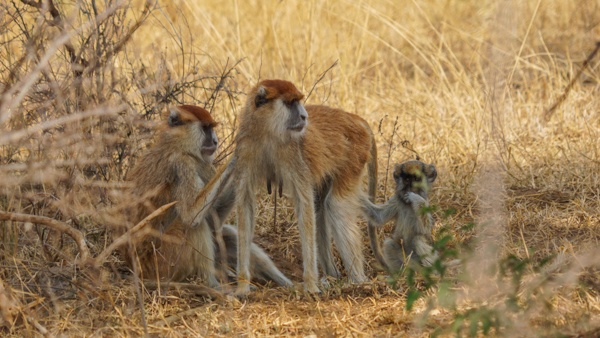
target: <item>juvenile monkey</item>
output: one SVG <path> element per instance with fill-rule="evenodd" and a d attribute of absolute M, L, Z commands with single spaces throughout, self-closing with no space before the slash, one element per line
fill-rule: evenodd
<path fill-rule="evenodd" d="M 215 263 L 217 269 L 226 268 L 219 265 L 225 262 L 236 266 L 237 246 L 231 244 L 237 241 L 236 227 L 221 224 L 233 207 L 235 200 L 235 187 L 230 184 L 222 184 L 215 189 L 219 181 L 227 182 L 234 160 L 221 172 L 217 174 L 212 162 L 219 142 L 214 130 L 217 124 L 206 110 L 198 106 L 184 105 L 169 109 L 167 123 L 160 131 L 156 143 L 143 155 L 128 174 L 127 179 L 133 183 L 133 194 L 146 199 L 131 212 L 131 221 L 135 224 L 160 206 L 173 201 L 179 202 L 149 224 L 159 234 L 131 244 L 124 256 L 131 266 L 136 259 L 140 264 L 141 272 L 145 278 L 159 278 L 180 281 L 189 277 L 199 277 L 212 288 L 220 284 L 215 275 Z M 275 266 L 261 248 L 252 243 L 248 257 L 252 262 L 252 268 L 255 273 L 280 285 L 293 285 Z M 215 253 L 215 241 L 225 243 L 225 250 Z"/>
<path fill-rule="evenodd" d="M 403 266 L 405 258 L 410 258 L 425 266 L 430 266 L 434 263 L 438 256 L 431 245 L 432 241 L 432 230 L 433 222 L 431 214 L 423 209 L 429 206 L 428 193 L 437 176 L 437 171 L 433 164 L 428 165 L 418 160 L 411 160 L 395 165 L 393 176 L 396 183 L 396 192 L 384 205 L 376 205 L 363 199 L 364 210 L 373 224 L 369 223 L 371 240 L 371 247 L 380 264 L 390 273 L 398 272 Z M 392 237 L 384 240 L 383 257 L 381 256 L 374 227 L 385 223 L 391 219 L 395 219 L 395 226 Z"/>
<path fill-rule="evenodd" d="M 239 238 L 237 295 L 248 294 L 251 277 L 248 258 L 255 222 L 256 204 L 255 193 L 266 181 L 268 188 L 274 181 L 293 201 L 297 217 L 302 249 L 304 289 L 310 292 L 319 292 L 318 284 L 317 257 L 326 274 L 340 278 L 331 251 L 332 237 L 348 274 L 353 282 L 362 282 L 366 280 L 363 263 L 364 259 L 361 247 L 361 233 L 355 221 L 357 214 L 360 210 L 360 198 L 365 167 L 368 162 L 370 191 L 375 191 L 377 163 L 375 143 L 369 125 L 360 116 L 325 106 L 304 106 L 301 102 L 304 96 L 291 82 L 280 80 L 263 80 L 249 92 L 247 102 L 241 114 L 235 156 L 237 160 L 235 175 L 237 189 L 236 198 Z"/>

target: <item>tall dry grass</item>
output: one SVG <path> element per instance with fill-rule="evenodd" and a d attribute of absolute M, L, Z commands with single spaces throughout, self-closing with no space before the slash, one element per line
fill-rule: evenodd
<path fill-rule="evenodd" d="M 600 1 L 371 1 L 185 1 L 131 2 L 119 1 L 60 3 L 10 0 L 0 5 L 0 223 L 0 309 L 3 334 L 22 335 L 242 335 L 428 335 L 440 327 L 468 334 L 472 321 L 482 335 L 483 317 L 500 320 L 490 333 L 505 335 L 595 334 L 600 311 L 597 248 L 600 236 L 599 59 L 593 59 L 574 85 L 563 102 L 546 121 L 543 112 L 559 98 L 600 37 Z M 394 289 L 371 267 L 373 282 L 357 287 L 335 284 L 314 301 L 288 290 L 259 289 L 248 304 L 210 302 L 188 291 L 144 290 L 123 275 L 119 258 L 112 255 L 95 270 L 86 265 L 110 246 L 109 225 L 124 221 L 120 201 L 127 192 L 123 177 L 136 158 L 152 141 L 152 130 L 168 103 L 192 103 L 207 106 L 221 123 L 222 157 L 228 155 L 245 91 L 263 78 L 286 78 L 310 95 L 306 102 L 339 106 L 364 116 L 376 133 L 380 157 L 380 202 L 394 189 L 388 173 L 392 164 L 417 155 L 438 167 L 439 178 L 432 196 L 439 226 L 448 228 L 467 259 L 467 273 L 449 272 L 450 291 L 436 287 L 427 290 L 410 312 L 404 310 L 410 285 L 401 279 Z M 301 275 L 298 236 L 290 206 L 280 204 L 274 226 L 272 200 L 262 198 L 256 237 L 285 272 L 299 282 Z M 518 271 L 505 260 L 512 255 L 525 265 Z M 544 258 L 556 256 L 547 266 L 536 267 Z M 515 298 L 517 310 L 505 301 Z"/>

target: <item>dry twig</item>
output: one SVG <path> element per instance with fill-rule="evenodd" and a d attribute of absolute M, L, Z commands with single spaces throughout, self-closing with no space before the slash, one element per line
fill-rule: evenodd
<path fill-rule="evenodd" d="M 94 257 L 92 266 L 97 267 L 101 266 L 108 257 L 114 251 L 121 246 L 126 244 L 130 242 L 131 238 L 135 235 L 140 235 L 139 231 L 144 230 L 144 233 L 148 233 L 153 229 L 149 229 L 146 231 L 145 227 L 149 224 L 151 220 L 161 215 L 171 207 L 177 203 L 176 201 L 164 205 L 157 209 L 137 224 L 122 235 L 116 239 L 95 258 Z"/>
<path fill-rule="evenodd" d="M 560 104 L 562 104 L 565 100 L 572 88 L 575 83 L 579 78 L 585 69 L 586 70 L 589 66 L 589 64 L 594 57 L 600 49 L 600 41 L 596 42 L 596 46 L 592 52 L 588 56 L 584 62 L 582 66 L 569 83 L 566 87 L 563 93 L 555 102 L 544 114 L 544 121 L 548 121 L 551 117 Z"/>
<path fill-rule="evenodd" d="M 1 211 L 0 209 L 0 220 L 4 221 L 9 220 L 19 222 L 27 222 L 37 224 L 41 224 L 47 227 L 70 236 L 75 241 L 79 251 L 80 255 L 79 261 L 80 265 L 85 265 L 88 261 L 90 257 L 90 253 L 86 243 L 85 238 L 81 232 L 65 223 L 48 217 Z"/>
<path fill-rule="evenodd" d="M 323 72 L 319 75 L 319 77 L 313 84 L 313 85 L 308 93 L 305 98 L 305 102 L 308 101 L 309 98 L 317 85 L 322 81 L 326 74 L 338 64 L 338 60 L 337 59 L 334 63 Z"/>

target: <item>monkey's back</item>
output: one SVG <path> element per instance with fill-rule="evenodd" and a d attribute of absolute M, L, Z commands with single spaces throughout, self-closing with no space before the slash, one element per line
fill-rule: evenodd
<path fill-rule="evenodd" d="M 133 183 L 132 192 L 138 198 L 144 199 L 130 214 L 130 220 L 134 225 L 141 220 L 157 208 L 165 204 L 173 201 L 170 187 L 171 175 L 171 164 L 169 160 L 170 153 L 163 151 L 163 145 L 159 143 L 155 145 L 139 158 L 135 166 L 127 173 L 126 180 Z M 159 229 L 164 227 L 164 223 L 171 222 L 174 215 L 174 211 L 170 210 L 164 214 L 154 219 L 151 223 L 154 228 Z"/>
<path fill-rule="evenodd" d="M 310 105 L 305 107 L 309 115 L 307 131 L 304 137 L 302 150 L 304 158 L 308 163 L 314 181 L 320 183 L 328 178 L 332 178 L 334 183 L 333 189 L 335 194 L 343 195 L 355 191 L 357 184 L 362 183 L 360 179 L 364 172 L 365 166 L 370 157 L 370 151 L 373 140 L 372 133 L 367 122 L 358 115 L 338 109 L 320 105 Z"/>

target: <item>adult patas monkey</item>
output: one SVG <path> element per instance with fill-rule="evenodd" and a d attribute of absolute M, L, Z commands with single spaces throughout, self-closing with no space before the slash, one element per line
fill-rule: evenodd
<path fill-rule="evenodd" d="M 364 273 L 361 233 L 355 221 L 362 192 L 362 180 L 366 163 L 369 162 L 370 190 L 375 191 L 377 166 L 376 149 L 372 133 L 366 121 L 354 114 L 323 106 L 302 106 L 303 95 L 292 83 L 281 80 L 263 80 L 249 92 L 247 102 L 241 114 L 235 154 L 237 160 L 235 174 L 237 185 L 236 199 L 239 237 L 237 294 L 243 296 L 249 292 L 250 275 L 248 255 L 253 234 L 256 208 L 255 193 L 260 186 L 273 182 L 281 186 L 294 203 L 301 240 L 304 275 L 304 288 L 309 292 L 319 292 L 318 285 L 317 256 L 322 267 L 328 275 L 340 277 L 331 252 L 331 237 L 336 245 L 348 274 L 354 283 L 366 281 Z"/>
<path fill-rule="evenodd" d="M 384 240 L 383 257 L 380 253 L 375 231 L 370 231 L 372 249 L 380 264 L 384 266 L 389 273 L 397 273 L 404 265 L 405 258 L 409 258 L 425 266 L 430 266 L 437 260 L 438 256 L 431 245 L 433 220 L 430 212 L 423 209 L 429 206 L 428 193 L 438 174 L 433 164 L 426 164 L 417 160 L 411 160 L 396 165 L 394 170 L 393 177 L 396 183 L 396 192 L 384 205 L 375 205 L 364 199 L 364 210 L 370 221 L 376 225 L 369 223 L 370 227 L 383 224 L 392 219 L 396 220 L 392 237 Z"/>
<path fill-rule="evenodd" d="M 217 192 L 213 187 L 219 184 L 219 180 L 228 181 L 222 176 L 227 176 L 231 168 L 231 164 L 221 173 L 217 174 L 212 162 L 219 142 L 213 128 L 217 125 L 207 110 L 197 106 L 183 105 L 169 109 L 168 122 L 160 131 L 156 142 L 138 161 L 127 177 L 133 184 L 133 193 L 145 200 L 132 211 L 133 225 L 162 205 L 175 201 L 178 203 L 162 215 L 152 220 L 151 225 L 157 234 L 131 246 L 125 257 L 131 265 L 135 259 L 139 261 L 143 276 L 147 278 L 160 278 L 178 281 L 191 277 L 199 277 L 212 288 L 219 285 L 215 272 L 215 259 L 217 267 L 227 259 L 235 267 L 237 232 L 233 226 L 221 224 L 233 207 L 235 199 L 235 190 L 232 184 L 222 184 Z M 268 256 L 257 245 L 251 244 L 251 258 L 253 272 L 280 285 L 288 286 L 292 284 L 275 266 Z M 215 241 L 227 244 L 223 251 L 216 253 L 227 257 L 216 261 Z"/>

